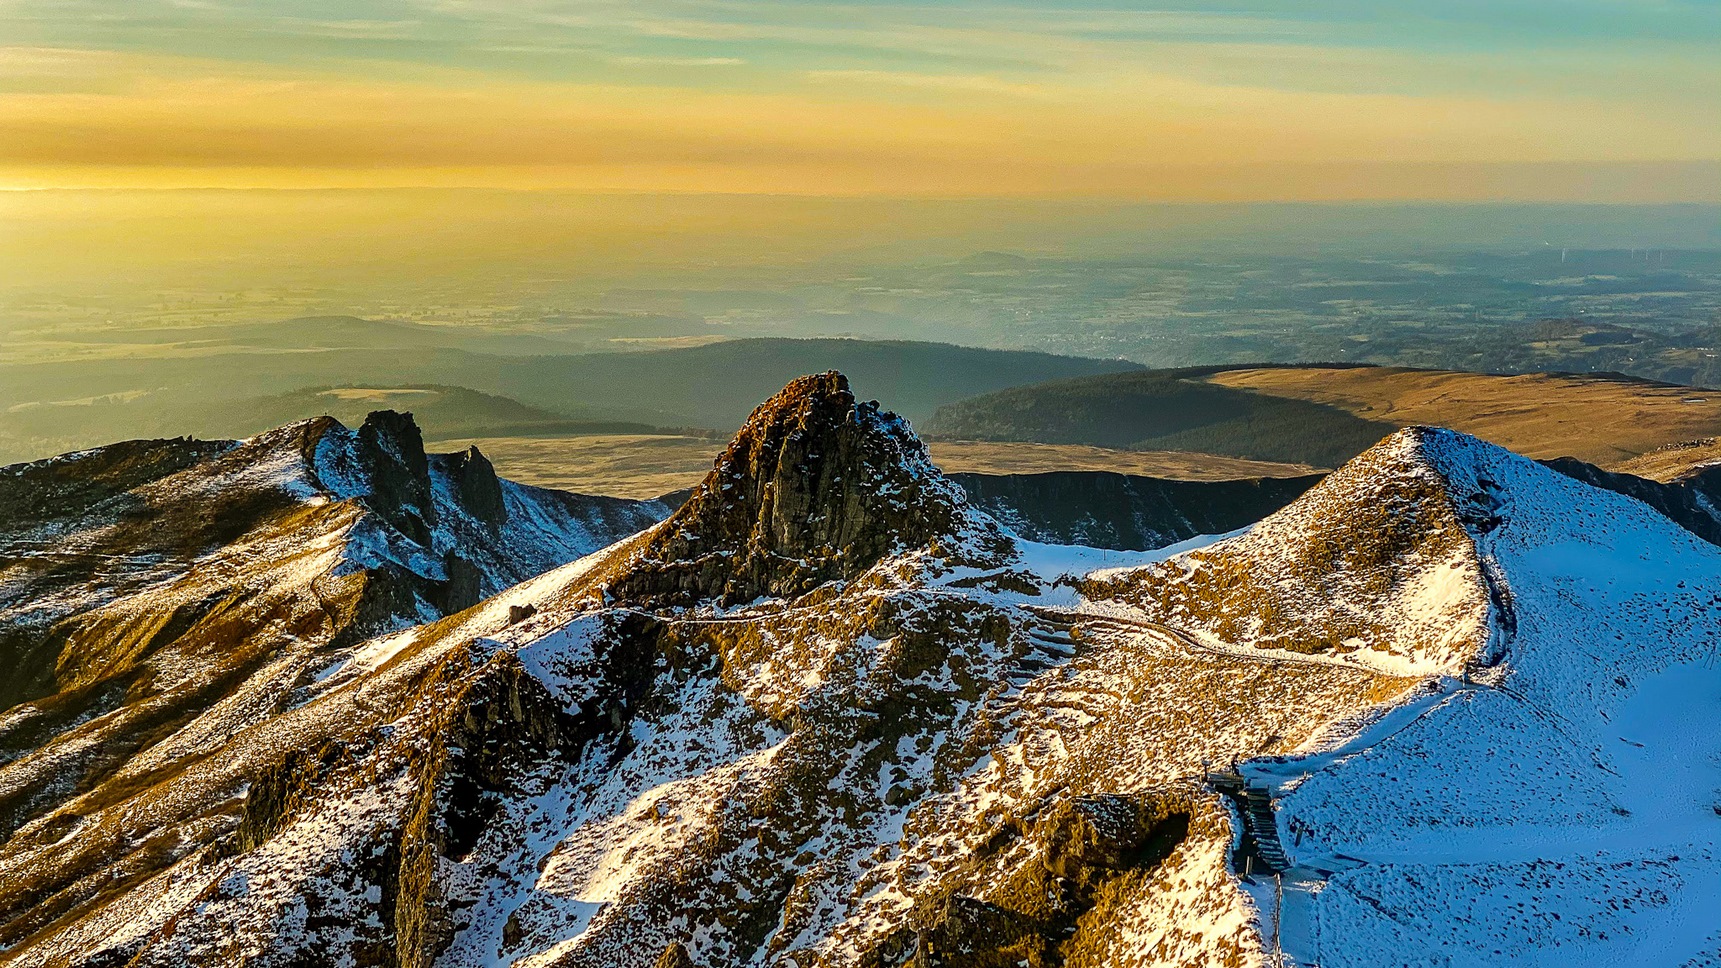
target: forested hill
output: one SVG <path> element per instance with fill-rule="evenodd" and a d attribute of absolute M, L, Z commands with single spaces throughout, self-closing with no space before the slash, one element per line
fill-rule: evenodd
<path fill-rule="evenodd" d="M 963 439 L 1080 444 L 1134 450 L 1181 450 L 1334 468 L 1396 430 L 1394 425 L 1365 419 L 1333 406 L 1264 395 L 1203 382 L 1194 377 L 1208 371 L 1158 370 L 1095 376 L 1002 390 L 940 408 L 925 428 L 929 435 Z"/>

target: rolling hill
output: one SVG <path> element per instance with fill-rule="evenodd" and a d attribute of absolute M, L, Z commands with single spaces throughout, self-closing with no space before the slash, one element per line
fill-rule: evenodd
<path fill-rule="evenodd" d="M 1182 450 L 1269 461 L 1334 467 L 1365 449 L 1396 427 L 1387 423 L 1366 419 L 1334 406 L 1299 400 L 1283 399 L 1203 382 L 1198 371 L 1162 370 L 1102 375 L 1008 389 L 941 407 L 924 428 L 934 438 L 992 441 L 1027 441 L 1139 450 Z"/>
<path fill-rule="evenodd" d="M 746 339 L 690 348 L 528 360 L 499 368 L 481 382 L 461 381 L 465 385 L 504 393 L 529 404 L 553 410 L 597 405 L 634 414 L 636 419 L 659 424 L 735 430 L 757 402 L 797 376 L 836 368 L 849 375 L 858 394 L 889 400 L 911 421 L 924 421 L 940 406 L 974 395 L 1012 386 L 1080 376 L 1141 369 L 1125 361 L 1069 357 L 1033 352 L 990 350 L 933 343 L 839 339 Z"/>
<path fill-rule="evenodd" d="M 480 437 L 437 440 L 437 446 L 454 451 L 475 445 L 494 460 L 500 472 L 512 479 L 547 487 L 643 499 L 694 486 L 706 474 L 722 446 L 718 439 L 684 434 L 607 433 L 602 435 Z M 1317 468 L 1187 452 L 1125 451 L 1083 446 L 1008 442 L 930 441 L 927 448 L 934 463 L 946 474 L 969 473 L 1007 475 L 1078 471 L 1153 477 L 1171 480 L 1214 482 L 1270 478 L 1294 478 L 1317 473 Z"/>
<path fill-rule="evenodd" d="M 1721 431 L 1721 393 L 1609 373 L 1540 373 L 1499 375 L 1389 367 L 1311 367 L 1229 368 L 1206 377 L 1213 384 L 1285 399 L 1336 407 L 1368 420 L 1403 426 L 1422 424 L 1456 428 L 1535 459 L 1570 456 L 1608 467 L 1670 444 L 1714 436 Z"/>
<path fill-rule="evenodd" d="M 1712 470 L 1721 464 L 1721 438 L 1707 437 L 1666 445 L 1623 463 L 1614 470 L 1668 483 L 1685 480 Z"/>
<path fill-rule="evenodd" d="M 247 344 L 231 333 L 192 347 L 188 334 L 169 353 L 152 343 L 118 346 L 81 358 L 32 363 L 0 359 L 0 462 L 25 460 L 129 437 L 250 434 L 291 419 L 318 415 L 331 404 L 302 392 L 306 390 L 445 387 L 508 398 L 533 411 L 529 418 L 734 430 L 757 401 L 796 376 L 838 367 L 852 373 L 859 393 L 902 400 L 902 412 L 912 420 L 926 419 L 939 405 L 1013 385 L 1138 368 L 1130 363 L 1025 352 L 984 350 L 935 343 L 765 339 L 729 341 L 706 346 L 621 353 L 568 353 L 525 356 L 476 351 L 447 327 L 428 327 L 317 317 L 273 326 L 227 328 L 257 335 Z M 475 436 L 470 427 L 439 432 L 439 436 Z M 494 410 L 500 402 L 469 397 L 469 402 Z"/>
<path fill-rule="evenodd" d="M 420 384 L 399 386 L 311 388 L 238 402 L 224 411 L 214 432 L 230 436 L 244 436 L 310 416 L 327 415 L 348 423 L 362 421 L 367 413 L 381 409 L 409 411 L 428 439 L 528 436 L 533 437 L 663 433 L 662 429 L 646 424 L 622 421 L 578 420 L 502 396 L 455 386 Z"/>
<path fill-rule="evenodd" d="M 1415 425 L 1449 426 L 1539 459 L 1570 456 L 1609 468 L 1658 448 L 1721 433 L 1721 394 L 1612 374 L 1540 374 L 1496 375 L 1387 367 L 1312 365 L 1164 370 L 1098 376 L 1005 390 L 940 408 L 925 429 L 935 437 L 1079 444 L 1149 450 L 1188 450 L 1253 459 L 1333 467 L 1356 455 L 1393 429 Z"/>

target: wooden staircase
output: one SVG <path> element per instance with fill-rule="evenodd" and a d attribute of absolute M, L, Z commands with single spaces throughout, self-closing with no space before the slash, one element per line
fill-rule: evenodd
<path fill-rule="evenodd" d="M 1245 786 L 1240 794 L 1245 826 L 1254 840 L 1255 852 L 1269 873 L 1283 872 L 1291 866 L 1280 839 L 1272 799 L 1267 791 L 1257 787 Z"/>
<path fill-rule="evenodd" d="M 1234 863 L 1240 873 L 1280 873 L 1290 868 L 1291 863 L 1280 838 L 1271 794 L 1267 789 L 1252 785 L 1238 772 L 1207 774 L 1208 784 L 1225 795 L 1237 806 L 1243 828 L 1240 847 Z"/>

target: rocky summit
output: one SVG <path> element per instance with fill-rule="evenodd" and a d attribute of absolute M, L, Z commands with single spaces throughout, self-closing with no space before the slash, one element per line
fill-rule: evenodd
<path fill-rule="evenodd" d="M 855 577 L 891 553 L 952 533 L 962 519 L 962 492 L 942 477 L 905 421 L 872 402 L 858 402 L 843 375 L 834 371 L 798 378 L 754 411 L 684 506 L 640 548 L 642 563 L 614 591 L 619 597 L 689 604 L 703 600 L 732 605 L 764 597 L 792 598 L 824 582 Z"/>
<path fill-rule="evenodd" d="M 606 547 L 557 545 L 562 562 L 504 585 L 495 564 L 535 545 L 483 540 L 576 505 L 496 479 L 479 454 L 426 455 L 397 417 L 212 445 L 153 444 L 15 470 L 0 507 L 24 508 L 14 547 L 115 558 L 112 579 L 86 559 L 9 561 L 1 587 L 44 593 L 8 599 L 6 657 L 35 656 L 38 684 L 0 713 L 0 966 L 350 965 L 395 968 L 1038 968 L 1650 964 L 1678 968 L 1721 961 L 1719 800 L 1721 551 L 1644 502 L 1446 429 L 1402 430 L 1240 532 L 1140 552 L 1040 543 L 1000 526 L 932 467 L 909 427 L 826 373 L 797 380 L 759 408 L 685 506 L 614 530 Z M 448 583 L 451 556 L 474 563 L 484 598 L 470 608 L 429 608 L 366 631 L 332 635 L 342 589 L 388 562 Z M 184 532 L 194 554 L 170 555 L 127 515 L 236 516 L 236 532 Z M 1210 497 L 1137 489 L 1197 508 Z M 74 615 L 78 634 L 43 642 Z M 1024 484 L 992 497 L 1054 493 Z"/>

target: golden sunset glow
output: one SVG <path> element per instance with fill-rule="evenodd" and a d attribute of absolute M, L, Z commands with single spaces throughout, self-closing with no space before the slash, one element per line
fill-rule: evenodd
<path fill-rule="evenodd" d="M 1677 37 L 1617 40 L 1581 32 L 1552 43 L 1440 43 L 1399 31 L 1367 45 L 1332 45 L 1332 24 L 1264 8 L 1257 17 L 1001 9 L 847 8 L 789 4 L 675 7 L 621 21 L 582 46 L 579 28 L 596 18 L 582 5 L 389 5 L 389 16 L 322 21 L 252 10 L 250 41 L 218 57 L 194 8 L 170 6 L 106 47 L 82 25 L 23 4 L 0 8 L 41 43 L 0 48 L 0 186 L 15 188 L 183 188 L 484 187 L 599 192 L 709 192 L 914 196 L 1080 195 L 1169 200 L 1509 199 L 1655 201 L 1715 199 L 1721 128 L 1713 123 L 1721 65 Z"/>

